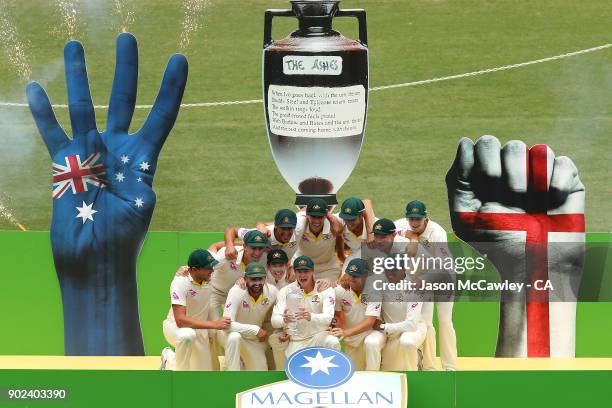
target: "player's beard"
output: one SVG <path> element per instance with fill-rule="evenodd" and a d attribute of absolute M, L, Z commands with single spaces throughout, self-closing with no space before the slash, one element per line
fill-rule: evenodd
<path fill-rule="evenodd" d="M 255 297 L 260 296 L 263 291 L 263 284 L 261 283 L 256 283 L 248 285 L 247 284 L 247 288 L 249 292 L 249 294 Z"/>

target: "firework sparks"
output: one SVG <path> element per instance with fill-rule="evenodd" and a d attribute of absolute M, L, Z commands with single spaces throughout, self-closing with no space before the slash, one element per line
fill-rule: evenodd
<path fill-rule="evenodd" d="M 118 16 L 121 30 L 123 32 L 127 32 L 129 27 L 134 21 L 135 17 L 133 4 L 133 0 L 114 0 L 114 13 Z"/>
<path fill-rule="evenodd" d="M 8 221 L 16 226 L 21 230 L 23 231 L 27 231 L 26 227 L 17 220 L 13 213 L 4 202 L 4 201 L 1 196 L 0 199 L 0 217 L 7 219 Z"/>
<path fill-rule="evenodd" d="M 0 2 L 0 41 L 3 47 L 5 55 L 11 66 L 17 75 L 25 82 L 29 82 L 31 75 L 31 70 L 27 55 L 27 44 L 19 39 L 17 30 L 9 18 L 8 11 L 4 2 Z"/>
<path fill-rule="evenodd" d="M 57 8 L 62 19 L 61 23 L 57 30 L 55 30 L 56 33 L 62 35 L 67 34 L 69 39 L 72 40 L 76 38 L 77 34 L 77 20 L 80 0 L 57 0 Z"/>
<path fill-rule="evenodd" d="M 201 15 L 210 4 L 212 0 L 184 0 L 184 17 L 182 25 L 183 29 L 180 39 L 180 48 L 184 51 L 190 44 L 192 35 L 202 26 L 200 19 Z"/>

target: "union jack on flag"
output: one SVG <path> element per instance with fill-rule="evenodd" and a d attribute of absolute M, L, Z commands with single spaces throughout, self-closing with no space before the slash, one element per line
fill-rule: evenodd
<path fill-rule="evenodd" d="M 52 167 L 53 173 L 53 198 L 58 199 L 62 197 L 70 186 L 74 195 L 88 190 L 87 184 L 102 188 L 108 183 L 102 178 L 105 174 L 105 169 L 102 163 L 96 164 L 100 157 L 100 153 L 94 153 L 87 158 L 84 162 L 81 162 L 80 155 L 70 155 L 65 157 L 66 165 L 61 165 L 54 162 Z"/>

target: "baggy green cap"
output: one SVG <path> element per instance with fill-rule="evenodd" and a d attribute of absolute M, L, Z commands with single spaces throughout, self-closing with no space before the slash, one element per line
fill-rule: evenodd
<path fill-rule="evenodd" d="M 195 249 L 190 255 L 188 259 L 188 263 L 187 263 L 189 267 L 200 268 L 211 268 L 218 264 L 218 262 L 212 255 L 209 251 L 202 249 Z"/>
<path fill-rule="evenodd" d="M 384 235 L 394 234 L 396 231 L 396 227 L 393 221 L 387 218 L 383 218 L 376 221 L 373 226 L 373 234 Z"/>
<path fill-rule="evenodd" d="M 243 240 L 245 244 L 250 247 L 257 248 L 262 248 L 267 247 L 268 243 L 268 238 L 263 233 L 258 230 L 249 230 L 245 235 Z"/>
<path fill-rule="evenodd" d="M 358 258 L 350 261 L 345 269 L 345 273 L 351 276 L 358 277 L 367 275 L 367 264 L 365 260 Z"/>
<path fill-rule="evenodd" d="M 297 219 L 296 214 L 292 211 L 288 209 L 281 209 L 276 213 L 274 221 L 276 227 L 291 228 L 295 228 L 297 223 Z"/>
<path fill-rule="evenodd" d="M 246 267 L 245 272 L 245 276 L 251 278 L 267 277 L 267 272 L 265 267 L 261 264 L 260 263 L 252 262 Z"/>
<path fill-rule="evenodd" d="M 285 251 L 281 249 L 273 249 L 268 252 L 267 257 L 267 262 L 268 264 L 279 263 L 286 263 L 289 261 L 287 255 Z"/>
<path fill-rule="evenodd" d="M 362 200 L 352 197 L 347 199 L 342 203 L 340 212 L 339 217 L 346 220 L 354 220 L 364 211 L 365 207 Z"/>
<path fill-rule="evenodd" d="M 418 200 L 415 200 L 408 203 L 406 207 L 406 215 L 405 213 L 406 218 L 423 218 L 427 216 L 426 207 L 424 203 Z"/>
<path fill-rule="evenodd" d="M 327 208 L 328 208 L 327 204 L 324 199 L 318 198 L 313 198 L 307 202 L 306 210 L 306 214 L 312 216 L 325 216 L 327 213 Z"/>
<path fill-rule="evenodd" d="M 294 270 L 313 270 L 314 268 L 314 263 L 310 257 L 306 256 L 300 256 L 294 260 L 293 266 Z"/>

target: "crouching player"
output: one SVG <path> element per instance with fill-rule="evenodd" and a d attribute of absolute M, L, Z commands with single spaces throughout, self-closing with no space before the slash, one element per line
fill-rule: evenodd
<path fill-rule="evenodd" d="M 395 290 L 387 289 L 382 294 L 382 306 L 377 309 L 372 309 L 383 322 L 379 327 L 385 337 L 372 337 L 365 345 L 368 369 L 375 369 L 375 365 L 380 365 L 380 370 L 418 370 L 418 350 L 422 345 L 425 339 L 427 331 L 427 326 L 421 315 L 421 311 L 423 303 L 417 300 L 417 294 L 413 292 L 408 292 L 402 289 Z M 397 285 L 407 280 L 406 270 L 400 269 L 386 269 L 381 287 L 390 287 L 389 283 Z M 374 298 L 381 296 L 379 292 Z"/>
<path fill-rule="evenodd" d="M 331 330 L 332 335 L 345 340 L 345 352 L 352 360 L 356 371 L 361 371 L 365 369 L 378 370 L 380 366 L 380 352 L 369 359 L 366 355 L 365 343 L 384 344 L 384 336 L 380 331 L 372 330 L 380 313 L 381 302 L 367 302 L 366 296 L 362 294 L 367 278 L 367 265 L 365 260 L 359 258 L 350 260 L 344 272 L 348 277 L 349 289 L 345 289 L 340 286 L 335 287 L 336 297 L 336 316 L 338 321 L 344 321 L 344 327 L 336 327 Z M 366 364 L 366 360 L 370 360 L 370 364 Z"/>
<path fill-rule="evenodd" d="M 329 327 L 334 316 L 335 306 L 335 292 L 331 287 L 319 292 L 315 284 L 314 273 L 314 264 L 311 258 L 306 256 L 300 256 L 293 262 L 293 267 L 296 277 L 296 281 L 286 286 L 280 290 L 277 301 L 274 307 L 271 322 L 274 328 L 286 328 L 290 337 L 285 352 L 287 357 L 301 349 L 312 346 L 321 346 L 340 350 L 340 344 L 338 338 L 328 333 Z"/>
<path fill-rule="evenodd" d="M 214 332 L 209 334 L 209 329 L 221 330 L 226 329 L 230 326 L 230 319 L 226 318 L 210 321 L 212 314 L 210 309 L 211 287 L 210 280 L 213 268 L 218 263 L 209 252 L 199 248 L 191 253 L 188 260 L 188 272 L 186 276 L 175 276 L 170 286 L 171 302 L 171 308 L 163 325 L 163 332 L 166 339 L 176 349 L 176 354 L 168 347 L 162 353 L 162 369 L 179 370 L 183 371 L 192 370 L 213 370 L 213 360 L 212 340 Z"/>
<path fill-rule="evenodd" d="M 228 371 L 240 371 L 242 361 L 244 369 L 262 371 L 268 369 L 266 357 L 268 332 L 262 327 L 276 300 L 279 291 L 272 285 L 266 283 L 267 269 L 260 263 L 251 263 L 246 267 L 245 274 L 246 288 L 242 289 L 237 285 L 233 286 L 229 291 L 224 310 L 224 317 L 231 318 L 231 325 L 226 339 L 225 356 Z"/>

